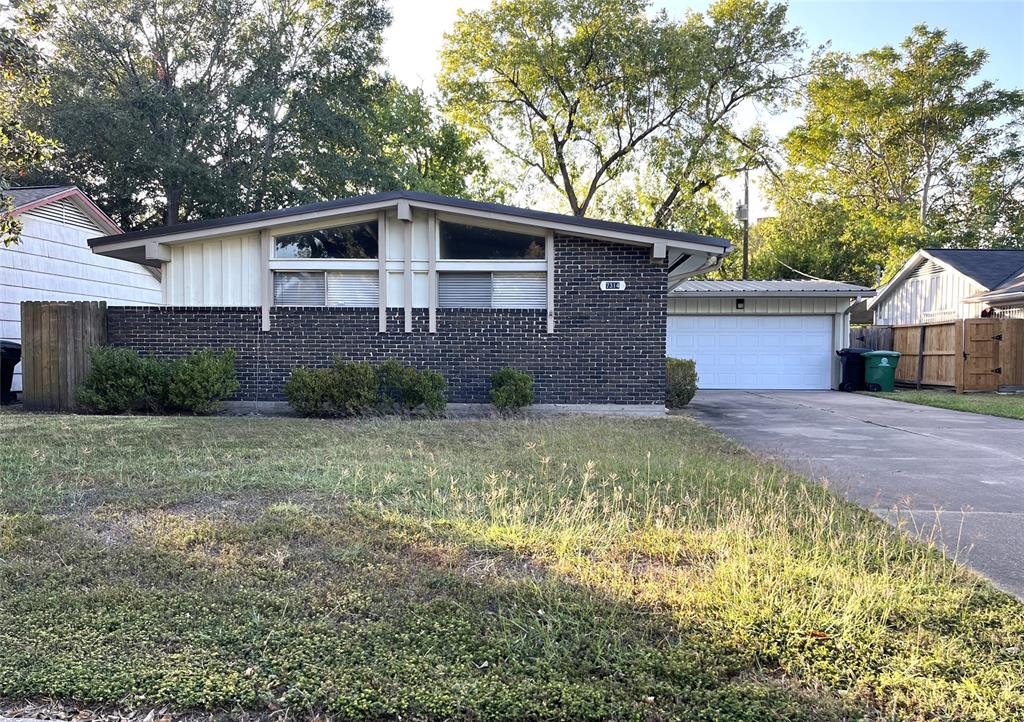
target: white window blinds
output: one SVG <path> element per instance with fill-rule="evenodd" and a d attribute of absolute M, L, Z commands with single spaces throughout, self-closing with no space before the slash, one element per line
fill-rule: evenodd
<path fill-rule="evenodd" d="M 495 272 L 491 273 L 444 272 L 438 274 L 438 304 L 440 308 L 545 308 L 547 300 L 546 274 L 542 273 Z"/>
<path fill-rule="evenodd" d="M 325 306 L 325 284 L 323 272 L 296 272 L 294 273 L 274 273 L 274 304 L 280 306 Z"/>
<path fill-rule="evenodd" d="M 331 306 L 354 307 L 377 307 L 379 303 L 379 274 L 374 271 L 333 271 L 331 272 L 275 272 L 274 277 L 274 304 L 281 306 Z"/>

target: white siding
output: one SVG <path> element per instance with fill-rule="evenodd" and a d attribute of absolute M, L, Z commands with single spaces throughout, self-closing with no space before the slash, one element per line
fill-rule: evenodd
<path fill-rule="evenodd" d="M 149 270 L 137 264 L 91 253 L 86 239 L 105 234 L 106 230 L 98 227 L 73 201 L 63 200 L 22 214 L 23 228 L 19 243 L 10 247 L 0 246 L 0 339 L 21 342 L 20 301 L 55 300 L 79 301 L 104 300 L 113 305 L 146 305 L 159 304 L 161 300 L 160 283 Z M 14 380 L 14 390 L 21 390 L 20 365 Z"/>
<path fill-rule="evenodd" d="M 984 305 L 979 303 L 965 303 L 964 299 L 986 290 L 963 275 L 940 265 L 937 273 L 922 272 L 904 281 L 874 307 L 874 323 L 878 325 L 908 325 L 978 317 Z"/>
<path fill-rule="evenodd" d="M 690 298 L 670 297 L 668 303 L 668 315 L 714 314 L 759 315 L 809 315 L 845 313 L 849 308 L 855 299 L 829 297 L 823 298 L 792 297 L 782 298 L 744 297 L 744 309 L 736 309 L 736 297 Z"/>
<path fill-rule="evenodd" d="M 246 235 L 170 246 L 171 261 L 163 264 L 164 301 L 166 305 L 255 307 L 260 305 L 260 243 L 257 234 Z"/>

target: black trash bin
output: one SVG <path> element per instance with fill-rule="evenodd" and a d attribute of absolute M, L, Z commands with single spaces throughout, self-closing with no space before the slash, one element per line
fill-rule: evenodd
<path fill-rule="evenodd" d="M 15 400 L 15 396 L 11 391 L 15 366 L 21 361 L 21 347 L 18 343 L 7 341 L 0 341 L 0 404 L 10 404 Z"/>
<path fill-rule="evenodd" d="M 869 352 L 871 349 L 857 348 L 845 348 L 837 351 L 841 364 L 841 381 L 839 387 L 840 391 L 851 392 L 865 389 L 865 365 L 863 354 Z"/>

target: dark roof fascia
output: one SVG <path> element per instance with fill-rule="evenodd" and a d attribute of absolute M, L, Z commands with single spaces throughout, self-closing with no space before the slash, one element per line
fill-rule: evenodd
<path fill-rule="evenodd" d="M 605 231 L 635 235 L 659 240 L 683 242 L 717 247 L 727 251 L 733 247 L 726 239 L 685 232 L 649 228 L 641 226 L 514 207 L 500 204 L 468 200 L 414 191 L 393 191 L 315 203 L 295 207 L 123 233 L 90 239 L 89 244 L 93 248 L 136 240 L 157 239 L 161 237 L 204 230 L 227 229 L 233 226 L 281 219 L 313 213 L 326 212 L 367 205 L 403 201 L 444 206 L 457 210 L 482 213 L 491 213 L 543 222 L 571 225 L 584 230 Z"/>

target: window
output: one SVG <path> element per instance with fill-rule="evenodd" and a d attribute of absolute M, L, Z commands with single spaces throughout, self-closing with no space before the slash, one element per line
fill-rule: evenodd
<path fill-rule="evenodd" d="M 440 258 L 452 260 L 543 260 L 545 256 L 545 243 L 542 237 L 502 230 L 447 222 L 441 222 L 439 227 L 440 245 Z"/>
<path fill-rule="evenodd" d="M 484 273 L 458 272 L 440 272 L 438 276 L 438 307 L 443 308 L 547 308 L 546 273 L 525 273 L 503 272 Z"/>
<path fill-rule="evenodd" d="M 274 258 L 327 259 L 374 259 L 378 257 L 378 225 L 375 220 L 363 223 L 346 225 L 279 236 L 275 238 Z"/>
<path fill-rule="evenodd" d="M 379 277 L 376 271 L 331 271 L 327 272 L 274 272 L 274 304 L 280 306 L 326 306 L 349 307 L 377 307 L 379 303 Z"/>

